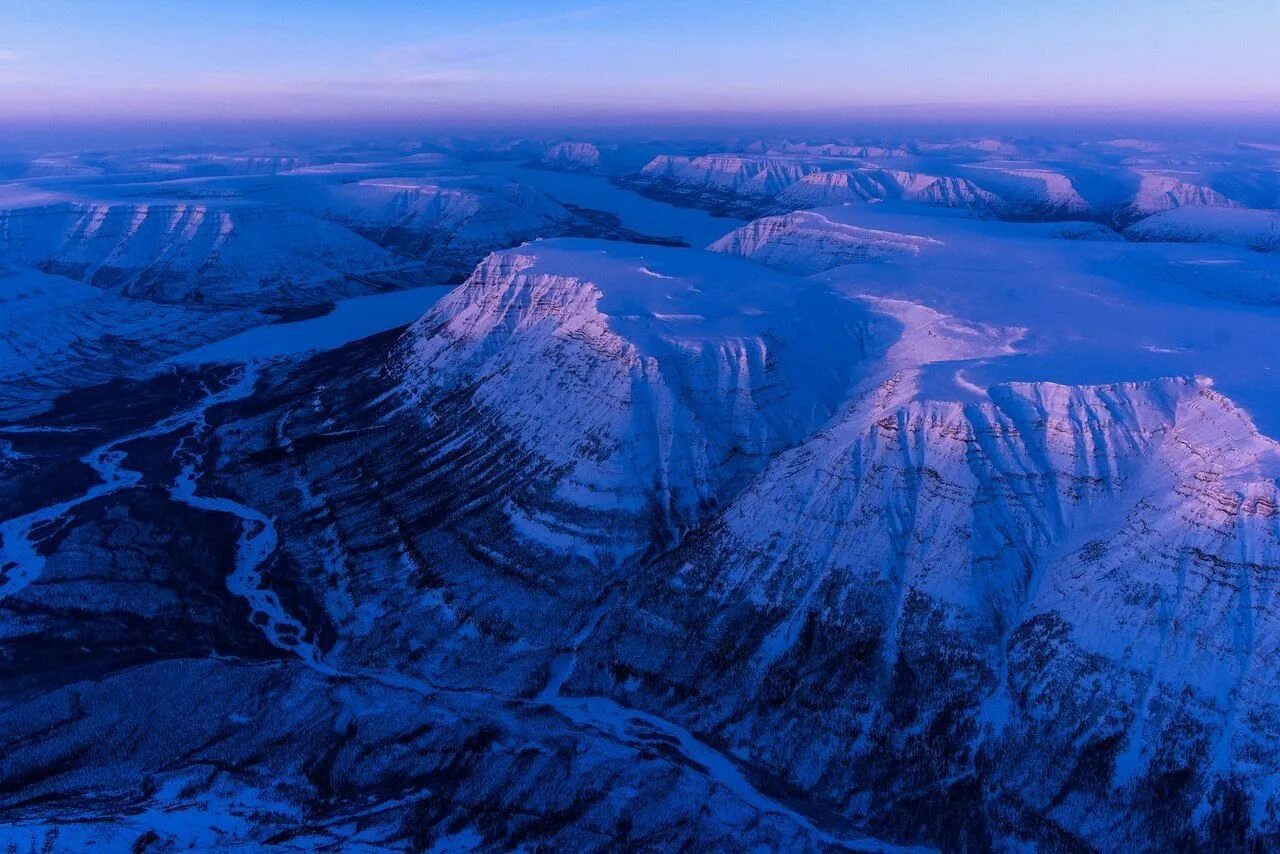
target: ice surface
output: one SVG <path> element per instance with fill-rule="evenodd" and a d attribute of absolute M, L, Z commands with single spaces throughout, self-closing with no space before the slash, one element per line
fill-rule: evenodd
<path fill-rule="evenodd" d="M 318 318 L 255 327 L 244 332 L 172 357 L 171 362 L 195 364 L 202 362 L 238 362 L 301 354 L 316 350 L 334 349 L 346 343 L 414 321 L 450 290 L 450 286 L 429 285 L 401 291 L 350 298 L 339 302 L 332 311 Z"/>
<path fill-rule="evenodd" d="M 695 209 L 681 208 L 648 199 L 618 187 L 602 176 L 589 176 L 546 172 L 500 162 L 484 165 L 512 179 L 536 188 L 552 198 L 585 208 L 609 212 L 619 217 L 623 225 L 641 234 L 677 238 L 693 246 L 704 246 L 741 224 L 741 220 L 711 216 Z"/>

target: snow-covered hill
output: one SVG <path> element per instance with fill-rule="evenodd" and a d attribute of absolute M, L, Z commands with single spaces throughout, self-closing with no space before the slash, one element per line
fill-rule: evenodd
<path fill-rule="evenodd" d="M 1068 175 L 1048 169 L 999 164 L 970 165 L 968 173 L 974 182 L 999 196 L 1011 210 L 1023 216 L 1038 217 L 1060 217 L 1087 213 L 1090 207 Z"/>
<path fill-rule="evenodd" d="M 1118 215 L 1122 219 L 1135 219 L 1155 213 L 1181 207 L 1231 207 L 1235 204 L 1223 195 L 1207 186 L 1193 184 L 1171 175 L 1145 173 L 1140 176 L 1138 188 L 1129 204 L 1122 208 Z"/>
<path fill-rule="evenodd" d="M 144 367 L 209 340 L 224 337 L 265 322 L 265 317 L 247 309 L 213 311 L 133 299 L 63 277 L 30 270 L 0 268 L 0 419 L 42 409 L 50 399 L 70 389 L 98 383 Z"/>
<path fill-rule="evenodd" d="M 654 196 L 716 212 L 747 215 L 780 210 L 796 210 L 836 204 L 890 200 L 966 209 L 1013 219 L 1062 219 L 1078 216 L 1102 217 L 1122 201 L 1111 201 L 1105 191 L 1097 201 L 1087 200 L 1074 181 L 1097 179 L 1070 167 L 1004 159 L 1005 148 L 944 147 L 940 150 L 911 157 L 904 151 L 838 146 L 790 145 L 768 148 L 764 154 L 717 153 L 700 156 L 660 155 L 623 181 L 625 185 Z M 1161 192 L 1152 177 L 1135 203 L 1154 204 Z M 1191 202 L 1195 193 L 1167 187 L 1177 197 Z"/>
<path fill-rule="evenodd" d="M 428 262 L 448 277 L 470 268 L 493 249 L 516 245 L 536 237 L 572 233 L 588 226 L 561 205 L 524 185 L 478 176 L 452 176 L 447 174 L 421 177 L 386 177 L 336 182 L 286 181 L 255 192 L 262 196 L 347 227 L 377 244 Z"/>
<path fill-rule="evenodd" d="M 601 165 L 601 153 L 597 146 L 588 142 L 573 142 L 568 141 L 556 143 L 548 148 L 539 161 L 543 167 L 562 171 L 579 172 L 591 172 Z"/>
<path fill-rule="evenodd" d="M 933 242 L 930 238 L 845 224 L 814 211 L 802 211 L 790 214 L 760 218 L 730 233 L 708 247 L 711 251 L 745 256 L 771 267 L 789 272 L 808 275 L 848 264 L 869 262 L 897 255 L 918 253 L 922 244 Z"/>
<path fill-rule="evenodd" d="M 695 157 L 659 155 L 625 181 L 627 186 L 696 207 L 706 208 L 714 212 L 733 215 L 758 210 L 766 202 L 805 176 L 818 171 L 821 167 L 810 159 L 787 156 L 755 156 L 718 153 Z"/>
<path fill-rule="evenodd" d="M 1230 244 L 1262 252 L 1280 252 L 1280 211 L 1214 207 L 1175 207 L 1141 220 L 1126 228 L 1125 233 L 1130 239 L 1146 241 L 1201 242 Z"/>
<path fill-rule="evenodd" d="M 337 299 L 410 285 L 423 273 L 418 262 L 392 253 L 342 227 L 282 207 L 235 200 L 78 201 L 9 192 L 0 198 L 17 203 L 0 210 L 0 331 L 0 408 L 6 415 L 38 409 L 62 392 L 147 368 L 168 357 L 299 311 L 324 311 Z"/>
<path fill-rule="evenodd" d="M 201 302 L 207 304 L 262 304 L 267 300 L 281 300 L 299 292 L 313 291 L 328 297 L 361 289 L 345 282 L 344 277 L 395 278 L 406 263 L 377 246 L 345 230 L 285 209 L 242 202 L 163 202 L 74 202 L 0 210 L 0 262 L 10 266 L 25 266 L 78 279 L 128 296 L 164 302 Z"/>

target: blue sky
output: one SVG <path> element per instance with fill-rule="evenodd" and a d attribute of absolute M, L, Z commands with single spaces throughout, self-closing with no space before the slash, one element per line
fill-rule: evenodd
<path fill-rule="evenodd" d="M 895 105 L 1052 106 L 1280 105 L 1280 3 L 1275 0 L 1167 0 L 1016 2 L 997 0 L 866 2 L 675 0 L 572 2 L 265 0 L 116 0 L 0 0 L 0 115 L 21 116 L 363 117 L 612 111 L 736 113 L 825 110 Z"/>

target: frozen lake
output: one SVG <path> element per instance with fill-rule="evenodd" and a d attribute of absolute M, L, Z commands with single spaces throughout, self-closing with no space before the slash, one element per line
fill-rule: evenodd
<path fill-rule="evenodd" d="M 290 355 L 335 348 L 359 339 L 413 322 L 453 288 L 448 285 L 431 285 L 400 291 L 355 297 L 339 302 L 328 315 L 299 321 L 261 326 L 174 357 L 169 361 L 176 363 L 236 362 Z"/>

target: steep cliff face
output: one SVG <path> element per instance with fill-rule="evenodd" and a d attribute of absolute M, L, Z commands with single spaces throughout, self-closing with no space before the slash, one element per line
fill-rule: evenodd
<path fill-rule="evenodd" d="M 737 482 L 779 449 L 799 440 L 835 410 L 862 357 L 875 346 L 863 310 L 818 285 L 768 274 L 747 263 L 686 252 L 624 252 L 601 245 L 551 242 L 490 256 L 467 282 L 412 328 L 397 363 L 406 400 L 429 401 L 453 389 L 472 389 L 472 406 L 565 472 L 554 498 L 581 516 L 601 515 L 599 537 L 626 549 L 628 527 L 643 541 L 655 522 L 673 535 L 691 526 L 729 483 Z"/>
<path fill-rule="evenodd" d="M 869 170 L 820 172 L 809 174 L 789 186 L 774 199 L 774 206 L 786 210 L 799 210 L 865 201 L 896 199 L 940 206 L 996 212 L 1004 207 L 999 199 L 965 178 L 943 177 L 899 170 Z"/>
<path fill-rule="evenodd" d="M 831 171 L 812 173 L 786 188 L 773 202 L 777 207 L 784 210 L 795 210 L 868 201 L 872 199 L 880 200 L 888 197 L 890 191 L 886 182 L 871 171 Z"/>
<path fill-rule="evenodd" d="M 562 171 L 579 172 L 589 172 L 599 167 L 601 160 L 601 153 L 598 147 L 592 143 L 567 141 L 553 144 L 541 157 L 539 163 L 544 167 Z"/>
<path fill-rule="evenodd" d="M 983 190 L 967 179 L 947 176 L 942 177 L 899 171 L 891 171 L 887 174 L 895 185 L 900 198 L 909 201 L 915 201 L 947 207 L 997 211 L 1001 209 L 1002 203 L 996 196 Z"/>
<path fill-rule="evenodd" d="M 818 168 L 790 158 L 757 158 L 728 154 L 716 154 L 694 157 L 670 176 L 672 183 L 696 189 L 702 188 L 741 192 L 747 195 L 766 196 L 779 192 L 790 183 Z"/>
<path fill-rule="evenodd" d="M 639 170 L 638 174 L 644 178 L 654 180 L 675 178 L 692 161 L 691 157 L 676 155 L 658 155 Z"/>

